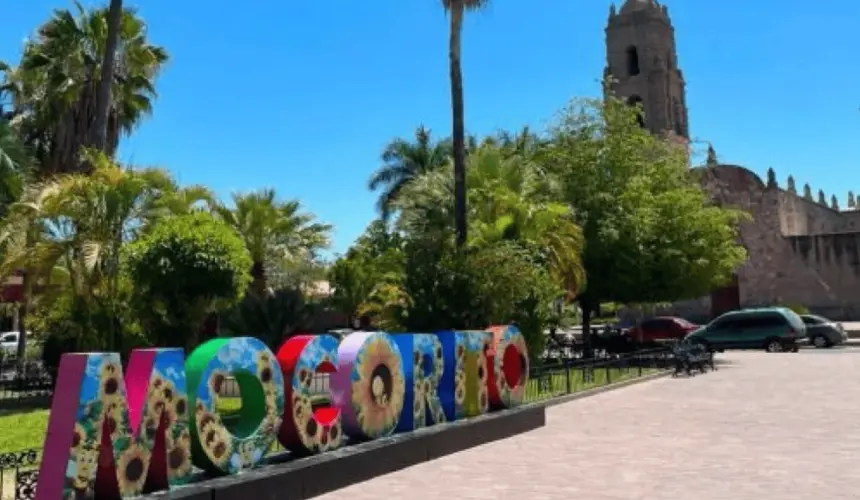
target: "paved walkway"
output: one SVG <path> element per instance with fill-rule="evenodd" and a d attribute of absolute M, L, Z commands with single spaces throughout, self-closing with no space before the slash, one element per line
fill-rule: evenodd
<path fill-rule="evenodd" d="M 860 497 L 860 349 L 806 350 L 798 354 L 728 353 L 719 357 L 729 363 L 716 372 L 688 379 L 664 378 L 548 409 L 546 428 L 396 472 L 319 497 L 323 500 L 376 500 L 382 498 L 456 499 L 601 500 L 641 499 L 750 500 L 830 500 Z"/>

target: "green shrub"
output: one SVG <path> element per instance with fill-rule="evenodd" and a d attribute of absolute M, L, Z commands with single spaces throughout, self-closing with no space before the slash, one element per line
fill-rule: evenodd
<path fill-rule="evenodd" d="M 450 328 L 463 329 L 483 328 L 489 325 L 516 322 L 526 339 L 531 357 L 536 358 L 543 352 L 545 343 L 544 331 L 552 315 L 552 302 L 562 294 L 562 290 L 550 277 L 543 266 L 538 264 L 535 253 L 515 243 L 503 242 L 482 248 L 458 250 L 446 244 L 422 240 L 409 242 L 406 249 L 407 260 L 405 290 L 413 302 L 406 316 L 409 331 L 431 331 Z"/>
<path fill-rule="evenodd" d="M 118 289 L 118 296 L 113 300 L 103 297 L 83 297 L 70 294 L 63 294 L 49 304 L 39 308 L 29 317 L 30 328 L 35 332 L 45 332 L 41 347 L 41 358 L 46 368 L 53 373 L 58 366 L 62 354 L 67 352 L 96 351 L 119 352 L 125 360 L 132 349 L 151 345 L 150 339 L 145 336 L 135 317 L 135 312 L 131 306 L 131 286 L 127 280 L 121 280 Z M 40 348 L 33 345 L 34 350 Z"/>
<path fill-rule="evenodd" d="M 191 348 L 196 345 L 201 325 L 209 313 L 222 311 L 231 308 L 241 300 L 250 282 L 251 259 L 240 235 L 230 227 L 206 213 L 199 212 L 165 218 L 154 225 L 151 230 L 126 248 L 128 272 L 135 284 L 135 297 L 141 322 L 159 345 Z"/>

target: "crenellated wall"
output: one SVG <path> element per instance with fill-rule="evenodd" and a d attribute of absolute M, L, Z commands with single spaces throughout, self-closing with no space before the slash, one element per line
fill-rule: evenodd
<path fill-rule="evenodd" d="M 860 211 L 839 212 L 773 186 L 769 187 L 754 173 L 740 166 L 719 165 L 701 168 L 703 187 L 719 205 L 735 207 L 749 212 L 753 220 L 742 224 L 739 240 L 747 250 L 749 259 L 737 272 L 741 307 L 764 306 L 780 304 L 799 304 L 832 318 L 840 320 L 860 320 Z M 679 303 L 679 311 L 697 303 L 704 307 L 707 301 Z"/>
<path fill-rule="evenodd" d="M 799 235 L 819 233 L 830 233 L 844 230 L 845 220 L 841 212 L 802 197 L 787 191 L 778 190 L 778 196 L 780 208 L 780 228 L 783 235 Z"/>
<path fill-rule="evenodd" d="M 800 290 L 795 293 L 800 297 L 799 303 L 809 304 L 806 306 L 826 316 L 834 317 L 838 316 L 855 318 L 860 316 L 860 232 L 843 232 L 839 233 L 792 236 L 786 237 L 794 254 L 800 258 L 804 265 L 813 270 L 827 291 L 827 295 L 832 297 L 836 300 L 822 300 L 820 295 Z"/>
<path fill-rule="evenodd" d="M 855 209 L 840 212 L 843 219 L 843 223 L 841 227 L 841 231 L 860 231 L 860 210 Z"/>

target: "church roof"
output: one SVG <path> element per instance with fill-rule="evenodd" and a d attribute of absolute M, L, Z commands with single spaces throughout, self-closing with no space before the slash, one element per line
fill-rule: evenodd
<path fill-rule="evenodd" d="M 635 11 L 642 10 L 658 6 L 654 0 L 626 0 L 622 7 L 620 11 L 621 14 L 631 13 Z"/>

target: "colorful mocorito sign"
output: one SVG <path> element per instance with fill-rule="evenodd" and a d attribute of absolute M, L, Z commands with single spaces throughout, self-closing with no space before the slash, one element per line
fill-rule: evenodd
<path fill-rule="evenodd" d="M 275 355 L 262 341 L 249 337 L 212 339 L 196 348 L 186 360 L 182 349 L 143 349 L 134 351 L 124 371 L 118 353 L 66 353 L 61 360 L 36 491 L 37 500 L 78 499 L 117 500 L 181 486 L 190 480 L 193 465 L 211 476 L 236 474 L 259 465 L 276 440 L 294 454 L 305 455 L 331 451 L 346 443 L 370 440 L 522 404 L 528 373 L 528 354 L 523 336 L 514 326 L 494 326 L 485 331 L 449 331 L 432 334 L 389 334 L 382 332 L 356 332 L 339 341 L 330 335 L 300 335 L 287 340 Z M 228 390 L 227 384 L 234 384 L 241 403 L 223 420 L 219 400 Z M 316 387 L 318 373 L 330 373 L 326 387 Z"/>
<path fill-rule="evenodd" d="M 314 404 L 314 383 L 316 373 L 335 373 L 338 357 L 338 340 L 331 335 L 300 335 L 287 340 L 278 351 L 278 360 L 284 375 L 287 405 L 279 435 L 280 442 L 286 449 L 299 454 L 310 454 L 337 449 L 343 441 L 343 434 L 340 408 L 334 405 L 322 404 Z"/>
<path fill-rule="evenodd" d="M 197 348 L 186 361 L 185 368 L 189 388 L 189 402 L 193 409 L 194 418 L 190 421 L 194 465 L 212 474 L 234 474 L 253 467 L 260 461 L 277 438 L 281 424 L 284 406 L 284 381 L 282 371 L 274 355 L 264 343 L 254 338 L 242 337 L 238 338 L 219 338 L 208 341 Z M 234 378 L 240 389 L 242 403 L 234 425 L 228 427 L 222 420 L 216 407 L 217 401 L 223 385 L 229 377 Z"/>

